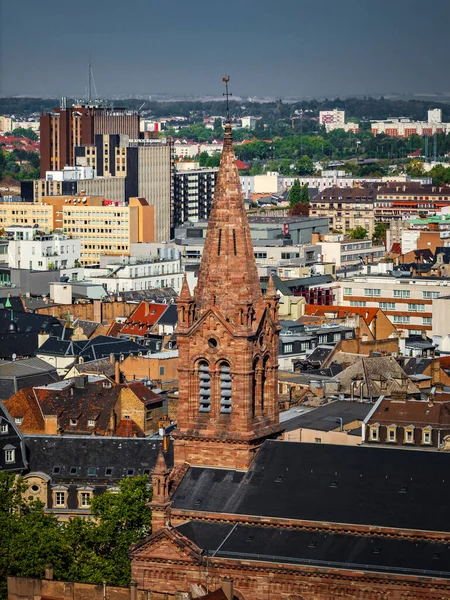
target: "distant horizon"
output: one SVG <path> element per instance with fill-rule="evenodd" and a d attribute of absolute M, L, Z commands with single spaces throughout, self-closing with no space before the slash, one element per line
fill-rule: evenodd
<path fill-rule="evenodd" d="M 97 3 L 81 0 L 75 5 L 62 3 L 56 9 L 52 0 L 23 0 L 19 3 L 0 0 L 0 97 L 58 98 L 62 96 L 83 98 L 87 97 L 88 63 L 91 55 L 94 75 L 94 90 L 99 98 L 130 97 L 149 97 L 155 89 L 165 91 L 157 93 L 177 97 L 220 97 L 222 93 L 222 76 L 231 74 L 231 93 L 244 98 L 303 99 L 376 96 L 446 96 L 449 92 L 439 92 L 450 73 L 447 58 L 447 24 L 450 20 L 450 2 L 442 0 L 382 0 L 372 3 L 355 0 L 317 0 L 313 3 L 306 0 L 249 0 L 245 2 L 230 0 L 220 5 L 207 0 L 160 2 L 156 0 L 131 0 L 125 5 L 118 0 Z M 433 38 L 424 44 L 424 18 Z"/>

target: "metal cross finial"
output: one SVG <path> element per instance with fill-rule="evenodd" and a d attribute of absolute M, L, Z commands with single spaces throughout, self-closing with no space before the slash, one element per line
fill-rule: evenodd
<path fill-rule="evenodd" d="M 224 95 L 222 96 L 226 96 L 226 120 L 229 121 L 229 96 L 232 96 L 232 92 L 231 94 L 228 89 L 228 84 L 230 80 L 230 76 L 228 75 L 224 77 L 223 76 L 222 80 L 225 84 L 226 88 L 226 92 L 222 94 Z"/>

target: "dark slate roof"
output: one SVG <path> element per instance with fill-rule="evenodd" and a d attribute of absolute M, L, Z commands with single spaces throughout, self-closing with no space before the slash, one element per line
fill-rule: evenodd
<path fill-rule="evenodd" d="M 206 523 L 191 521 L 175 528 L 214 558 L 325 567 L 367 571 L 382 572 L 450 578 L 450 546 L 445 543 L 390 538 L 384 537 L 358 536 L 340 533 L 282 529 L 235 524 Z"/>
<path fill-rule="evenodd" d="M 17 391 L 24 388 L 49 384 L 59 380 L 60 379 L 54 366 L 38 358 L 37 357 L 13 361 L 0 361 L 0 399 L 8 399 Z"/>
<path fill-rule="evenodd" d="M 311 411 L 294 417 L 283 422 L 286 431 L 290 431 L 298 429 L 310 429 L 322 431 L 331 431 L 340 428 L 342 418 L 343 425 L 348 424 L 354 421 L 363 421 L 373 407 L 373 404 L 347 401 L 335 401 L 319 407 Z"/>
<path fill-rule="evenodd" d="M 430 364 L 432 360 L 431 358 L 415 357 L 396 357 L 403 370 L 408 376 L 422 374 Z"/>
<path fill-rule="evenodd" d="M 148 300 L 156 302 L 161 302 L 165 300 L 176 299 L 177 295 L 175 291 L 171 288 L 161 288 L 157 289 L 139 290 L 117 292 L 116 296 L 121 298 L 126 301 L 131 302 L 136 302 L 138 303 L 142 301 Z"/>
<path fill-rule="evenodd" d="M 25 310 L 21 298 L 17 296 L 12 296 L 8 297 L 2 296 L 0 299 L 0 309 L 4 309 L 7 308 L 7 304 L 9 304 L 11 308 L 15 311 L 20 312 L 25 312 Z"/>
<path fill-rule="evenodd" d="M 167 308 L 159 319 L 157 323 L 163 325 L 171 325 L 175 326 L 177 323 L 177 317 L 178 317 L 176 304 L 168 304 Z"/>
<path fill-rule="evenodd" d="M 291 519 L 354 524 L 450 532 L 450 513 L 447 501 L 450 491 L 450 477 L 445 476 L 450 467 L 450 454 L 441 452 L 345 446 L 277 441 L 266 441 L 257 454 L 254 462 L 248 472 L 202 467 L 191 467 L 173 495 L 173 505 L 175 509 L 277 517 Z M 423 509 L 432 502 L 432 510 Z"/>
<path fill-rule="evenodd" d="M 0 472 L 4 470 L 11 472 L 21 473 L 27 469 L 28 465 L 24 437 L 14 422 L 4 404 L 0 401 Z M 6 463 L 5 458 L 5 450 L 10 449 L 15 450 L 15 459 L 14 463 Z"/>
<path fill-rule="evenodd" d="M 14 353 L 17 356 L 34 356 L 38 347 L 38 335 L 41 331 L 46 332 L 52 335 L 60 335 L 62 328 L 58 320 L 50 316 L 6 309 L 0 310 L 0 359 L 11 359 Z"/>
<path fill-rule="evenodd" d="M 310 362 L 317 362 L 321 364 L 325 361 L 334 348 L 334 345 L 319 345 L 308 355 L 306 360 Z"/>
<path fill-rule="evenodd" d="M 155 466 L 161 443 L 161 439 L 148 438 L 128 438 L 84 436 L 60 436 L 26 435 L 25 440 L 28 451 L 29 461 L 29 468 L 31 472 L 42 472 L 51 477 L 54 483 L 84 482 L 101 483 L 113 483 L 125 477 L 130 476 L 149 474 Z M 168 451 L 165 455 L 166 463 L 170 469 L 173 465 L 173 447 L 171 443 Z"/>
<path fill-rule="evenodd" d="M 4 309 L 5 310 L 0 310 L 0 334 L 9 333 L 9 327 L 12 319 L 17 327 L 17 331 L 23 333 L 38 333 L 42 331 L 55 335 L 59 335 L 62 330 L 62 325 L 56 318 L 48 315 L 36 313 L 31 313 L 20 311 Z"/>
<path fill-rule="evenodd" d="M 38 353 L 41 355 L 71 356 L 76 357 L 81 356 L 86 361 L 91 361 L 110 357 L 111 354 L 118 356 L 122 355 L 127 356 L 131 354 L 136 355 L 140 353 L 147 354 L 148 348 L 128 339 L 100 335 L 88 340 L 62 340 L 55 337 L 50 337 L 39 349 Z"/>

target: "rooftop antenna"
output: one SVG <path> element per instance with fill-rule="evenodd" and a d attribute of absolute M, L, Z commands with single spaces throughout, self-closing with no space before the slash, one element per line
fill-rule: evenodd
<path fill-rule="evenodd" d="M 91 56 L 89 55 L 88 75 L 88 104 L 91 104 L 92 96 L 92 71 Z"/>
<path fill-rule="evenodd" d="M 232 95 L 229 91 L 228 84 L 230 80 L 230 76 L 228 75 L 224 77 L 223 76 L 222 80 L 225 84 L 226 88 L 226 92 L 222 94 L 224 95 L 222 96 L 226 96 L 226 121 L 229 122 L 229 96 L 233 96 Z"/>

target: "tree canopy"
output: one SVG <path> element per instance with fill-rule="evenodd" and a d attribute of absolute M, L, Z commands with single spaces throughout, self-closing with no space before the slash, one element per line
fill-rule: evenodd
<path fill-rule="evenodd" d="M 120 481 L 118 493 L 108 492 L 93 498 L 90 508 L 95 520 L 88 520 L 77 517 L 65 523 L 59 523 L 53 515 L 45 514 L 42 503 L 28 497 L 23 480 L 5 472 L 1 472 L 0 480 L 0 598 L 6 598 L 6 576 L 43 577 L 46 564 L 52 563 L 56 579 L 100 584 L 104 581 L 111 585 L 128 585 L 131 574 L 131 567 L 128 555 L 131 544 L 138 542 L 151 533 L 151 510 L 147 507 L 152 495 L 147 477 L 128 478 Z"/>

